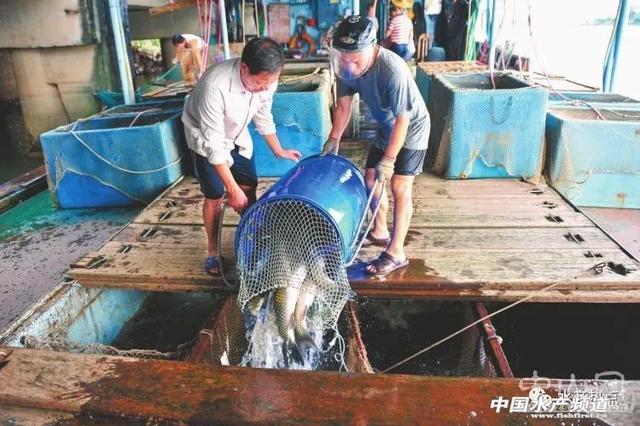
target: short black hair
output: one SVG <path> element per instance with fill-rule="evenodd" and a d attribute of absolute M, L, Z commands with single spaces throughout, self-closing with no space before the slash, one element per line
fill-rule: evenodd
<path fill-rule="evenodd" d="M 186 41 L 184 37 L 180 34 L 175 34 L 172 38 L 172 43 L 175 45 L 182 43 Z"/>
<path fill-rule="evenodd" d="M 242 52 L 241 61 L 248 66 L 250 74 L 257 74 L 261 72 L 266 72 L 273 73 L 279 71 L 282 67 L 284 63 L 284 54 L 280 45 L 273 39 L 266 37 L 264 38 L 255 38 L 247 43 Z"/>

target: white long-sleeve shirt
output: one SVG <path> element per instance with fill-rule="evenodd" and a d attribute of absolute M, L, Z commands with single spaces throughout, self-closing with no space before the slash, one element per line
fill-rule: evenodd
<path fill-rule="evenodd" d="M 240 59 L 231 59 L 210 67 L 201 77 L 193 91 L 186 99 L 182 119 L 184 124 L 186 141 L 190 149 L 207 158 L 213 165 L 226 163 L 230 166 L 234 163 L 230 153 L 237 145 L 239 154 L 250 159 L 253 154 L 253 143 L 248 130 L 248 124 L 252 119 L 260 135 L 276 134 L 276 129 L 271 112 L 272 100 L 277 87 L 277 80 L 266 91 L 253 93 L 245 88 L 240 77 Z"/>

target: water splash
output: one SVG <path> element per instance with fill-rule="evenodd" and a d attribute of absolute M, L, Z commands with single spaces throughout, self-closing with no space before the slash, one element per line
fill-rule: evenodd
<path fill-rule="evenodd" d="M 257 368 L 271 368 L 299 370 L 314 370 L 318 369 L 323 354 L 332 348 L 332 344 L 320 351 L 308 350 L 303 354 L 303 363 L 297 362 L 287 351 L 283 350 L 284 340 L 279 334 L 273 304 L 273 291 L 269 296 L 267 302 L 255 317 L 249 313 L 245 313 L 246 335 L 249 346 L 243 357 L 240 365 Z M 314 342 L 318 348 L 322 348 L 323 338 L 322 322 L 315 318 L 311 311 L 307 317 L 307 325 Z"/>

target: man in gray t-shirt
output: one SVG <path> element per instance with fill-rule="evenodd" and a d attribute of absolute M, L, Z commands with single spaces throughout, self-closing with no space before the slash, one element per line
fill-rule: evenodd
<path fill-rule="evenodd" d="M 390 235 L 387 225 L 388 200 L 382 184 L 376 191 L 374 205 L 380 200 L 380 206 L 371 231 L 364 244 L 386 247 L 380 256 L 365 268 L 369 275 L 382 276 L 409 264 L 404 249 L 404 241 L 409 228 L 412 214 L 412 187 L 415 175 L 421 173 L 427 148 L 430 125 L 427 109 L 408 67 L 401 58 L 376 44 L 375 28 L 371 20 L 358 16 L 350 16 L 337 24 L 331 38 L 330 57 L 332 67 L 338 78 L 338 103 L 331 131 L 323 151 L 337 153 L 339 141 L 350 119 L 353 95 L 358 93 L 378 123 L 378 134 L 369 151 L 365 168 L 365 177 L 368 188 L 373 189 L 376 181 L 381 182 L 390 181 L 394 202 L 393 231 Z"/>

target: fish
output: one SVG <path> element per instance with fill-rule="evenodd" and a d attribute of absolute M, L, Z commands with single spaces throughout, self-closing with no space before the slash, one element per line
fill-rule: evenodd
<path fill-rule="evenodd" d="M 308 349 L 318 350 L 317 346 L 314 341 L 309 332 L 307 321 L 307 316 L 309 309 L 313 304 L 316 298 L 317 292 L 317 288 L 312 281 L 306 280 L 301 288 L 295 308 L 293 317 L 295 342 L 298 349 L 301 354 L 304 355 Z"/>
<path fill-rule="evenodd" d="M 274 310 L 276 318 L 276 322 L 279 335 L 281 336 L 287 345 L 295 342 L 295 335 L 293 317 L 300 292 L 300 288 L 290 287 L 281 287 L 275 290 L 274 303 Z"/>
<path fill-rule="evenodd" d="M 259 313 L 264 305 L 267 298 L 267 294 L 258 294 L 249 300 L 246 305 L 245 310 L 255 317 L 257 317 Z"/>

